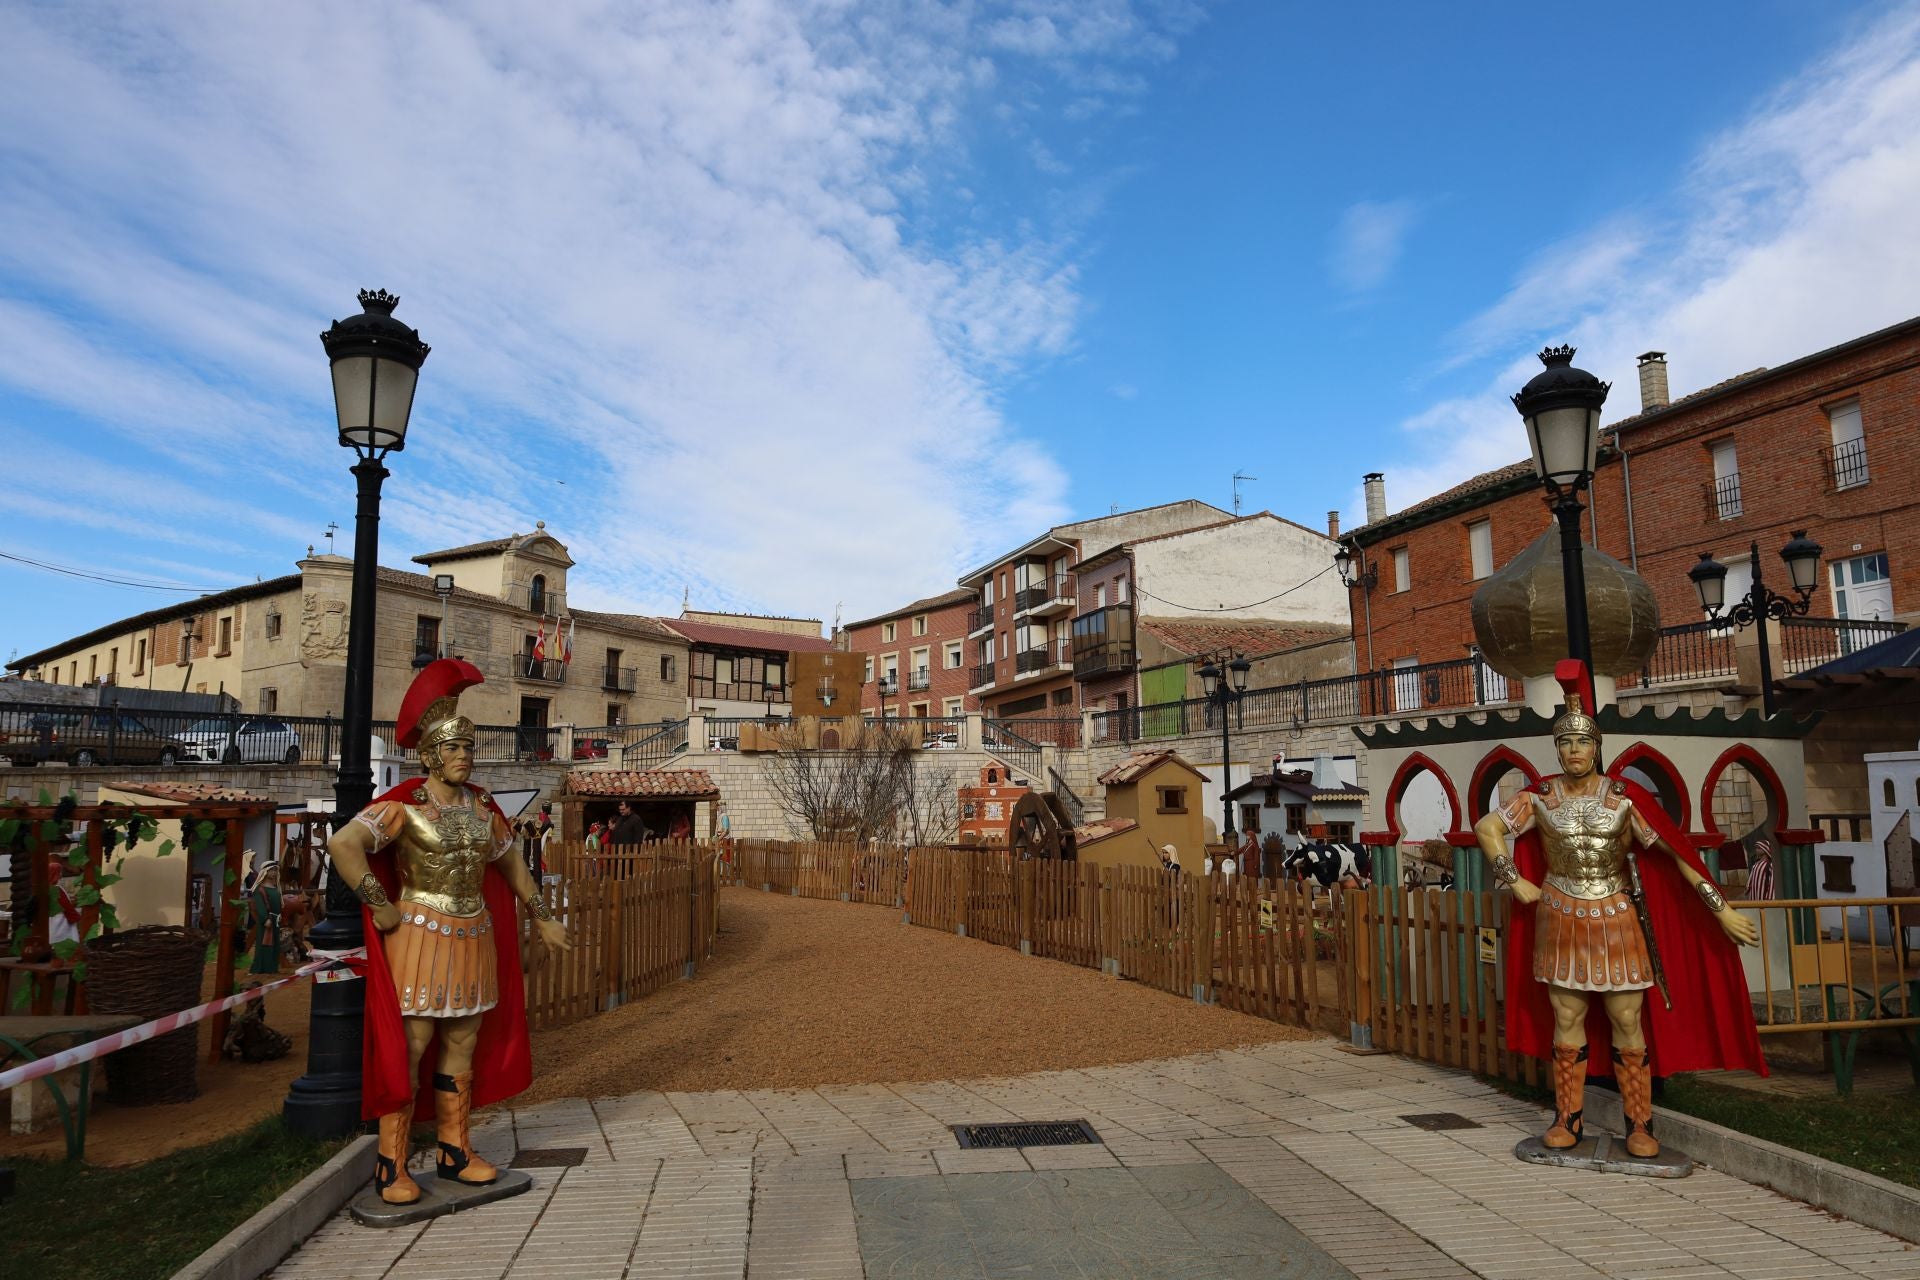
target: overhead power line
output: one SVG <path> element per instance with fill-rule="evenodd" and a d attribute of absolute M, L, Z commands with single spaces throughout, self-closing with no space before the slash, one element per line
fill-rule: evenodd
<path fill-rule="evenodd" d="M 140 580 L 99 573 L 84 569 L 54 564 L 0 550 L 0 558 L 50 572 L 135 589 L 200 595 L 219 592 L 230 588 L 198 586 L 150 580 Z"/>
<path fill-rule="evenodd" d="M 1257 607 L 1282 598 L 1309 585 L 1337 567 L 1330 564 L 1319 572 L 1304 580 L 1269 597 L 1246 604 L 1230 606 L 1200 606 L 1178 603 L 1156 595 L 1134 584 L 1134 594 L 1158 601 L 1173 608 L 1194 612 L 1233 612 Z"/>

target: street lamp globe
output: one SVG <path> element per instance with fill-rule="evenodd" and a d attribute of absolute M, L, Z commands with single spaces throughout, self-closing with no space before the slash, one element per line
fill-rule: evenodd
<path fill-rule="evenodd" d="M 392 318 L 399 299 L 383 290 L 361 290 L 358 295 L 363 312 L 345 320 L 337 320 L 320 336 L 330 361 L 340 444 L 369 457 L 403 449 L 419 370 L 430 350 L 415 330 Z"/>
<path fill-rule="evenodd" d="M 1334 555 L 1334 560 L 1338 575 L 1344 584 L 1352 586 L 1351 576 L 1352 554 L 1348 547 L 1345 543 L 1340 543 Z"/>
<path fill-rule="evenodd" d="M 1251 665 L 1250 661 L 1242 656 L 1237 656 L 1227 665 L 1232 675 L 1232 682 L 1236 692 L 1244 693 L 1247 687 Z"/>
<path fill-rule="evenodd" d="M 1573 346 L 1548 347 L 1538 355 L 1545 368 L 1511 399 L 1525 422 L 1537 475 L 1552 492 L 1585 488 L 1597 468 L 1600 414 L 1611 385 L 1572 365 Z"/>
<path fill-rule="evenodd" d="M 1709 552 L 1702 552 L 1699 560 L 1689 571 L 1688 575 L 1695 585 L 1703 608 L 1709 615 L 1717 616 L 1725 605 L 1725 582 L 1728 572 L 1726 567 L 1715 560 Z"/>
<path fill-rule="evenodd" d="M 1210 661 L 1199 669 L 1199 674 L 1203 683 L 1204 695 L 1209 698 L 1214 697 L 1218 689 L 1222 675 L 1221 668 L 1214 662 Z"/>
<path fill-rule="evenodd" d="M 1793 588 L 1805 598 L 1817 589 L 1822 547 L 1808 537 L 1806 530 L 1794 530 L 1791 539 L 1780 553 L 1788 568 Z"/>

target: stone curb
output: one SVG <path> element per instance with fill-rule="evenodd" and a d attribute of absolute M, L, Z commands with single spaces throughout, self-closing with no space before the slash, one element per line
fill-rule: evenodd
<path fill-rule="evenodd" d="M 1696 1160 L 1715 1169 L 1904 1240 L 1920 1243 L 1920 1190 L 1662 1107 L 1654 1108 L 1656 1136 L 1679 1147 Z M 1617 1093 L 1589 1088 L 1584 1101 L 1587 1121 L 1623 1133 L 1624 1119 Z"/>
<path fill-rule="evenodd" d="M 377 1137 L 365 1134 L 349 1144 L 325 1164 L 233 1230 L 179 1272 L 172 1280 L 255 1280 L 288 1256 L 344 1205 L 372 1176 Z"/>

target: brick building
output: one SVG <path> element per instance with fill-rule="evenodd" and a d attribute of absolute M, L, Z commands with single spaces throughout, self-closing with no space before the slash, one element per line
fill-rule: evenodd
<path fill-rule="evenodd" d="M 1585 523 L 1589 543 L 1638 571 L 1654 588 L 1665 627 L 1702 619 L 1688 570 L 1704 550 L 1728 566 L 1727 597 L 1733 599 L 1750 585 L 1749 542 L 1757 540 L 1769 585 L 1785 588 L 1785 572 L 1777 554 L 1794 529 L 1805 528 L 1824 549 L 1823 582 L 1810 611 L 1816 617 L 1911 619 L 1920 615 L 1920 465 L 1912 444 L 1920 435 L 1920 317 L 1770 369 L 1759 369 L 1670 401 L 1664 352 L 1641 357 L 1641 411 L 1607 426 Z M 1360 583 L 1348 592 L 1358 665 L 1369 671 L 1469 657 L 1475 639 L 1469 603 L 1480 582 L 1542 534 L 1552 520 L 1529 461 L 1481 474 L 1399 512 L 1387 513 L 1383 475 L 1367 476 L 1367 523 L 1346 535 Z M 1524 428 L 1515 419 L 1515 448 L 1524 447 Z"/>
<path fill-rule="evenodd" d="M 911 603 L 893 611 L 848 624 L 839 635 L 848 649 L 871 657 L 871 668 L 860 687 L 859 710 L 867 714 L 910 717 L 955 716 L 980 709 L 978 700 L 970 696 L 966 639 L 975 596 L 972 590 L 958 589 Z"/>

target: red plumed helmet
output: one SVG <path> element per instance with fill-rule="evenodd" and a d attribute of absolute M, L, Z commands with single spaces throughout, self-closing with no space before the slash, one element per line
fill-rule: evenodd
<path fill-rule="evenodd" d="M 397 741 L 401 747 L 412 749 L 420 745 L 423 734 L 441 724 L 456 718 L 457 696 L 466 689 L 484 683 L 484 677 L 477 667 L 463 659 L 443 658 L 430 663 L 416 676 L 403 699 L 396 721 Z"/>

